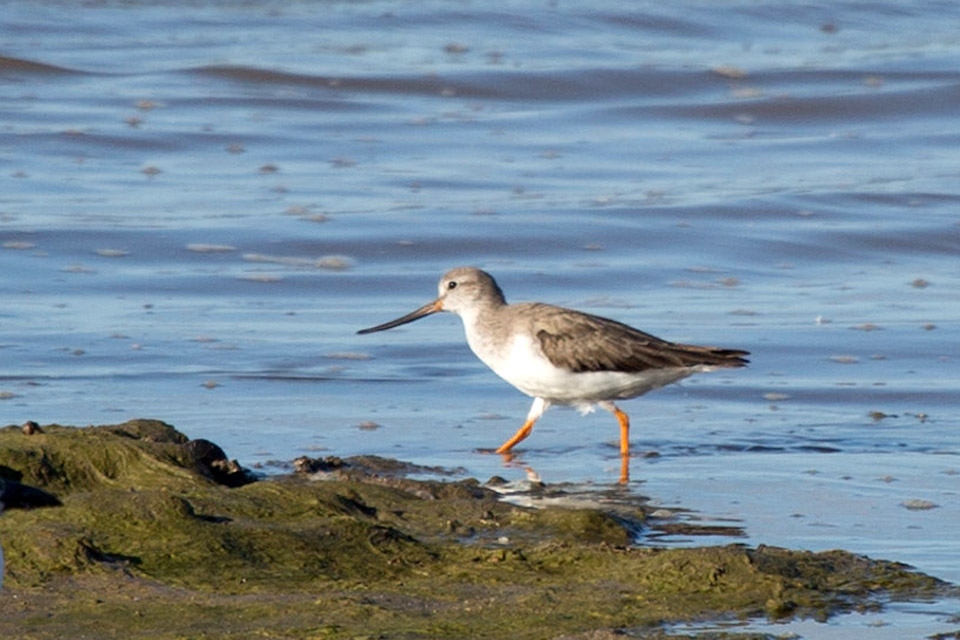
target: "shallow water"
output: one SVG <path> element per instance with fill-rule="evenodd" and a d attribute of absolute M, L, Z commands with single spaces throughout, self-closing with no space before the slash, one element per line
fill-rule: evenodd
<path fill-rule="evenodd" d="M 610 485 L 620 470 L 611 416 L 551 409 L 524 444 L 514 468 L 476 450 L 497 446 L 519 426 L 530 401 L 491 374 L 468 352 L 456 317 L 434 317 L 388 333 L 356 337 L 355 330 L 398 316 L 432 299 L 438 276 L 453 265 L 474 264 L 493 272 L 511 300 L 539 299 L 611 316 L 672 340 L 747 349 L 754 355 L 749 369 L 705 375 L 624 405 L 634 421 L 631 490 L 702 521 L 742 525 L 748 542 L 817 549 L 838 547 L 904 562 L 948 580 L 960 582 L 958 409 L 960 318 L 960 138 L 955 127 L 960 91 L 960 9 L 953 3 L 725 3 L 589 3 L 355 3 L 305 2 L 3 3 L 0 28 L 0 273 L 0 422 L 109 423 L 139 416 L 166 419 L 193 437 L 212 438 L 248 466 L 308 453 L 383 454 L 476 476 L 522 478 L 530 466 L 546 481 Z M 834 637 L 815 625 L 803 637 Z"/>

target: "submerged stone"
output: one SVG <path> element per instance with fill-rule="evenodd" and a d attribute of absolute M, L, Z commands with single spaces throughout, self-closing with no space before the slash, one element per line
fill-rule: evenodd
<path fill-rule="evenodd" d="M 642 503 L 608 510 L 541 496 L 542 508 L 515 506 L 474 480 L 414 480 L 424 469 L 380 458 L 299 460 L 296 473 L 257 479 L 230 460 L 215 443 L 190 439 L 163 422 L 140 420 L 117 425 L 82 428 L 47 425 L 27 436 L 19 426 L 0 429 L 0 478 L 51 497 L 49 502 L 9 510 L 0 517 L 0 535 L 7 557 L 6 597 L 0 597 L 0 637 L 62 638 L 93 634 L 105 638 L 250 637 L 409 637 L 539 638 L 610 630 L 650 628 L 663 623 L 720 616 L 825 616 L 853 608 L 879 605 L 885 597 L 915 597 L 944 590 L 945 585 L 902 565 L 868 559 L 843 552 L 815 553 L 736 545 L 685 549 L 642 548 L 634 545 L 636 529 L 646 516 Z"/>

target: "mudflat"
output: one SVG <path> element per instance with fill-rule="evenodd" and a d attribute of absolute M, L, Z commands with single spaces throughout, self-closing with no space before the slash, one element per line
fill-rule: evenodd
<path fill-rule="evenodd" d="M 432 637 L 510 638 L 601 637 L 624 630 L 659 634 L 666 623 L 713 618 L 813 616 L 821 620 L 839 612 L 880 607 L 886 599 L 927 597 L 948 590 L 947 584 L 898 563 L 871 559 L 841 551 L 815 553 L 770 547 L 733 545 L 690 548 L 649 548 L 636 543 L 648 517 L 644 504 L 570 506 L 557 500 L 542 508 L 516 506 L 479 480 L 421 480 L 423 470 L 399 461 L 373 457 L 298 459 L 289 474 L 258 476 L 237 465 L 213 442 L 192 439 L 158 420 L 135 420 L 121 424 L 78 428 L 58 425 L 12 426 L 0 429 L 0 476 L 4 483 L 0 536 L 7 559 L 7 573 L 0 599 L 0 636 L 12 638 L 209 638 Z"/>

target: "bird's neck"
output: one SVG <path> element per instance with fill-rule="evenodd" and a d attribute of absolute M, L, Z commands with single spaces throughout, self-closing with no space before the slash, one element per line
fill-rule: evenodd
<path fill-rule="evenodd" d="M 470 307 L 459 312 L 465 327 L 469 333 L 475 327 L 495 323 L 497 318 L 502 310 L 507 305 L 502 301 L 496 301 L 490 300 Z"/>
<path fill-rule="evenodd" d="M 486 362 L 489 355 L 501 352 L 505 345 L 499 343 L 508 337 L 506 333 L 498 329 L 506 305 L 502 303 L 474 307 L 467 312 L 461 314 L 468 343 L 476 355 Z"/>

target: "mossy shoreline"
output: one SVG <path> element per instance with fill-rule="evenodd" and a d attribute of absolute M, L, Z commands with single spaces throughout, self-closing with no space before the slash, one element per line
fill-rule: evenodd
<path fill-rule="evenodd" d="M 951 587 L 898 563 L 873 560 L 840 551 L 814 553 L 737 545 L 677 549 L 645 548 L 634 545 L 634 528 L 646 518 L 642 505 L 617 509 L 553 507 L 530 509 L 511 505 L 475 480 L 429 481 L 408 479 L 402 463 L 375 459 L 299 460 L 299 472 L 257 480 L 208 441 L 191 440 L 169 425 L 155 420 L 136 420 L 118 425 L 78 428 L 55 425 L 0 428 L 0 470 L 7 509 L 0 517 L 0 537 L 8 565 L 0 600 L 0 638 L 507 638 L 604 637 L 626 629 L 632 635 L 659 634 L 663 624 L 717 618 L 813 616 L 823 619 L 839 612 L 880 607 L 886 599 L 931 597 Z"/>

